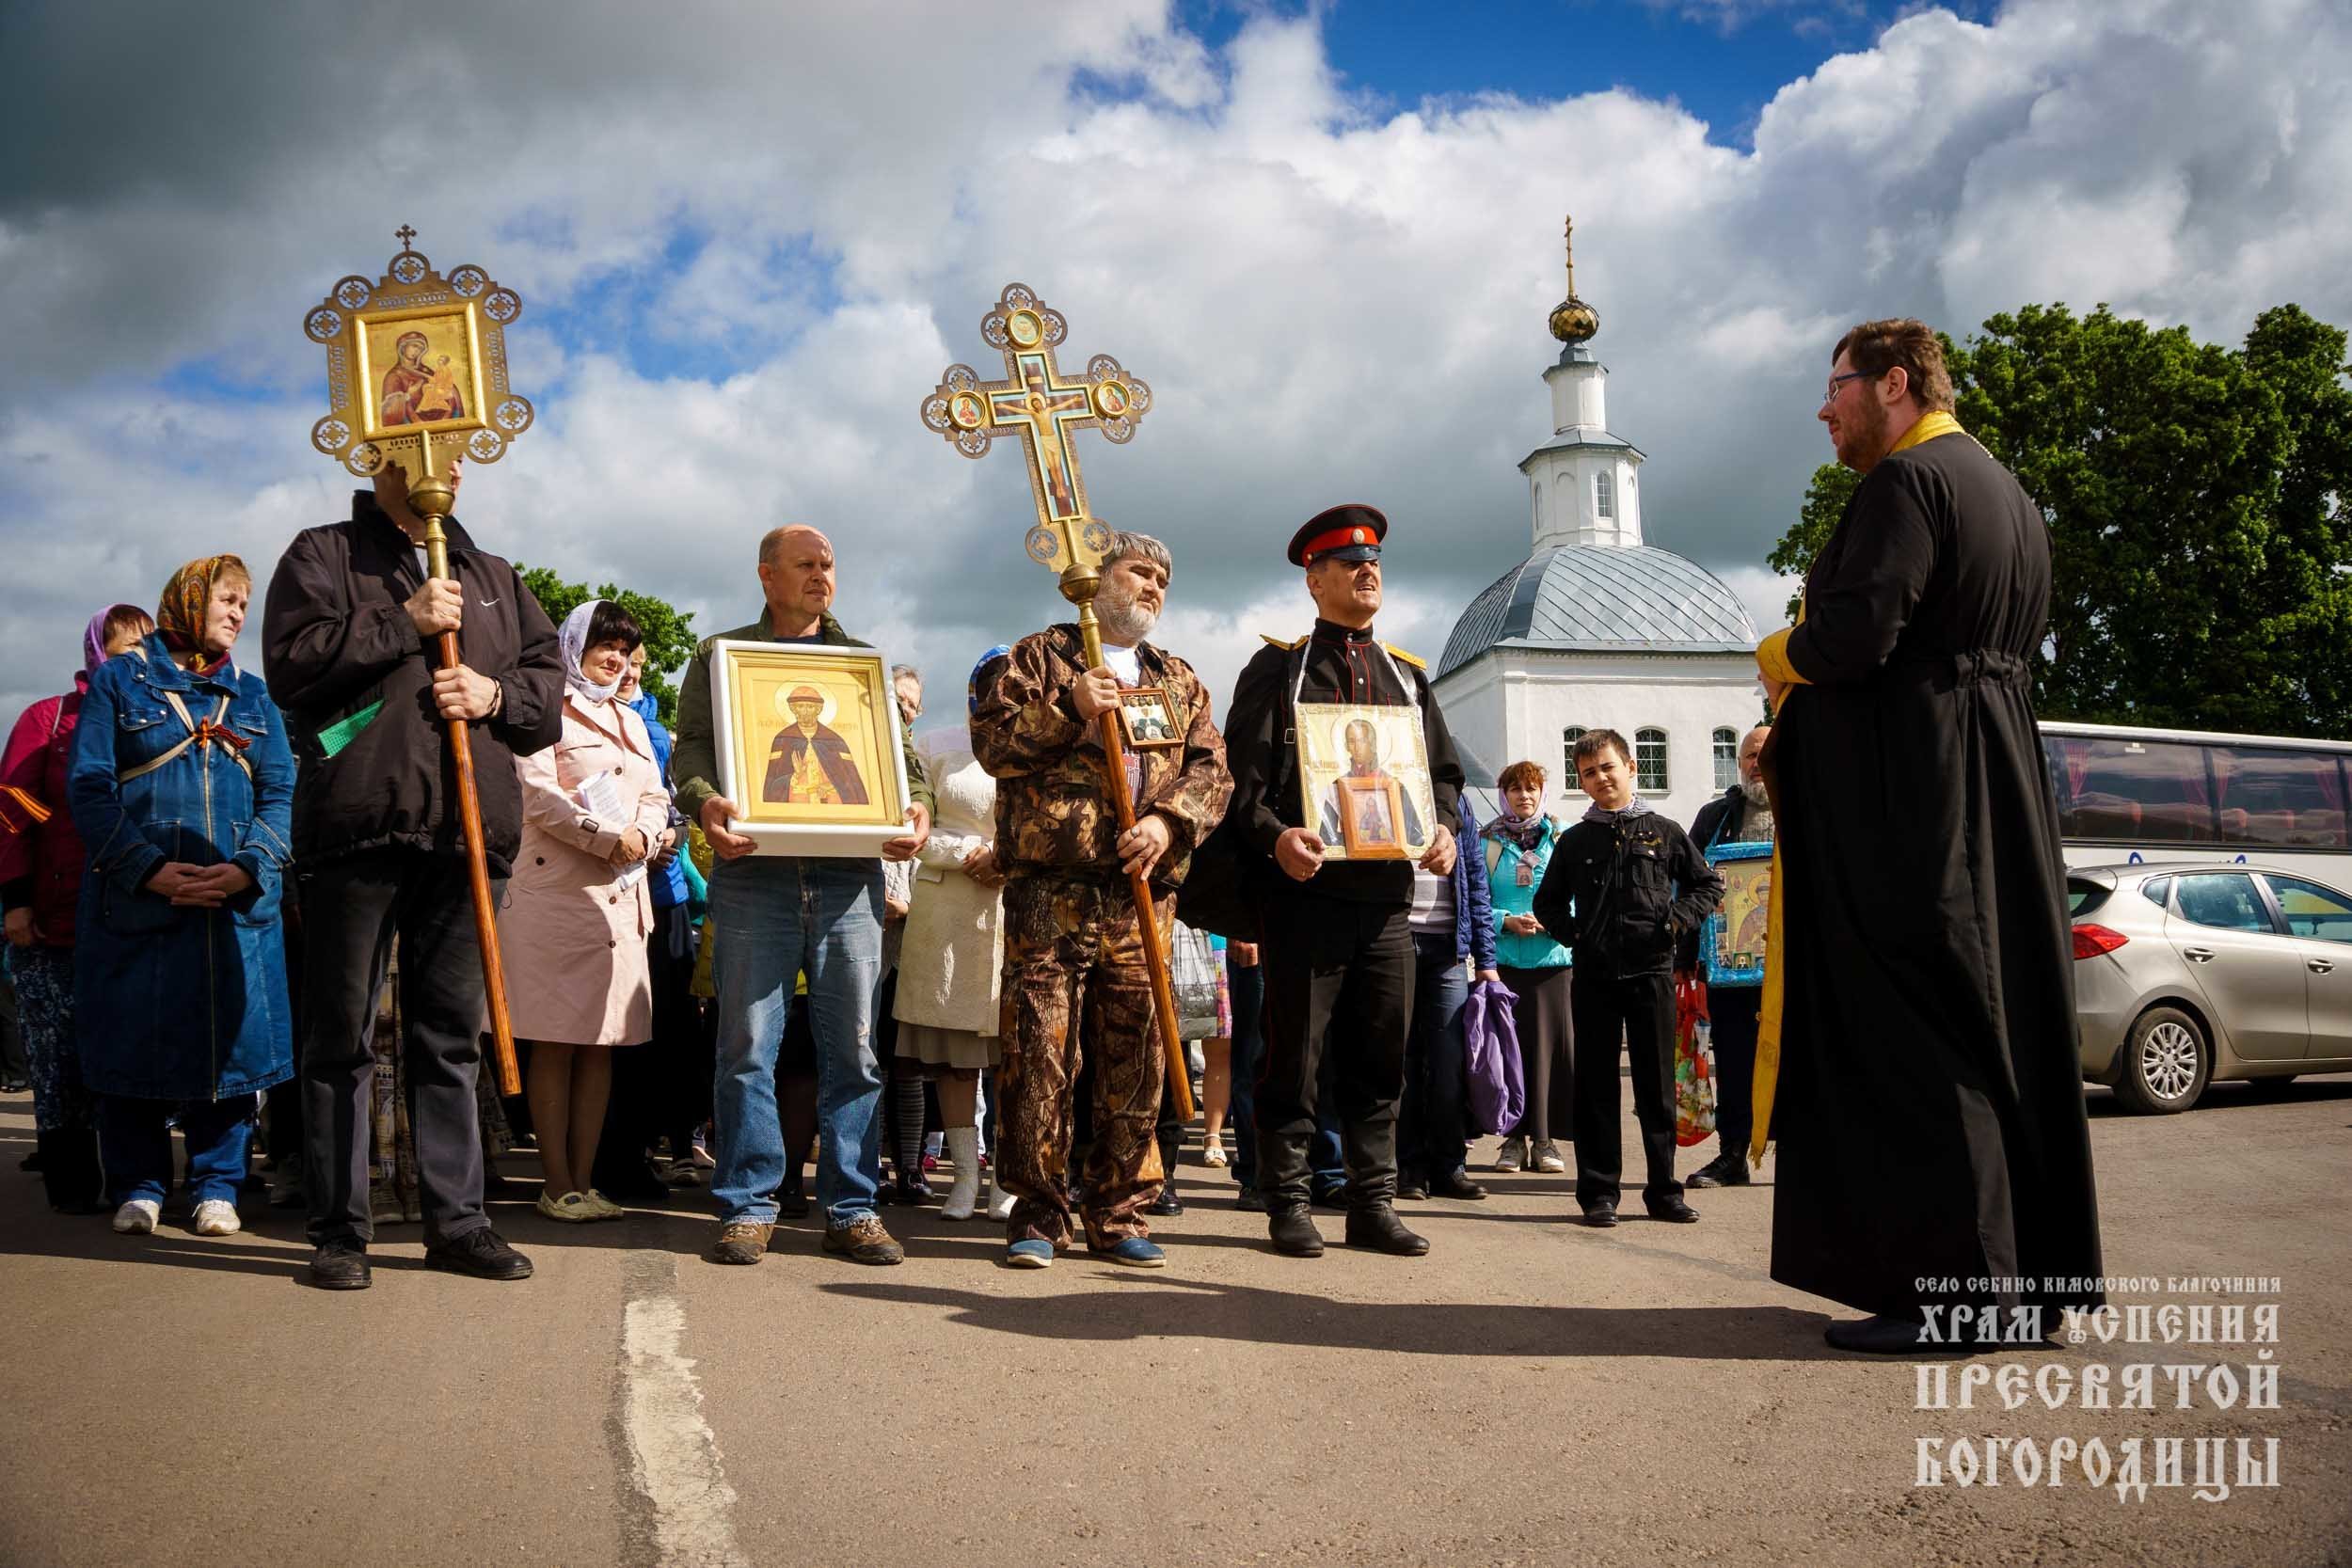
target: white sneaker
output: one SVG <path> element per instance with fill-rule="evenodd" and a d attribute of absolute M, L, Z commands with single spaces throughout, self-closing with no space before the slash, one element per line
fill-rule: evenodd
<path fill-rule="evenodd" d="M 226 1200 L 214 1199 L 201 1202 L 195 1208 L 191 1229 L 199 1236 L 224 1236 L 237 1233 L 243 1227 L 234 1204 Z"/>
<path fill-rule="evenodd" d="M 127 1201 L 119 1208 L 112 1221 L 113 1231 L 122 1234 L 148 1234 L 155 1230 L 160 1215 L 160 1204 L 152 1200 L 135 1199 Z"/>

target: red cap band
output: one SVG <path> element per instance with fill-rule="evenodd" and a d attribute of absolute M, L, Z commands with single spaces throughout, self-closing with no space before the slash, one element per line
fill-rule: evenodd
<path fill-rule="evenodd" d="M 1308 542 L 1300 553 L 1311 562 L 1325 551 L 1349 546 L 1377 546 L 1381 542 L 1371 529 L 1360 527 L 1345 527 L 1324 533 Z"/>

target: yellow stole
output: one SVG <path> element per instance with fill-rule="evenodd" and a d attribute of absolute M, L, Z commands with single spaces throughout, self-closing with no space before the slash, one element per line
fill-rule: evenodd
<path fill-rule="evenodd" d="M 1753 1093 L 1753 1129 L 1748 1157 L 1752 1164 L 1760 1164 L 1771 1132 L 1771 1116 L 1776 1085 L 1785 1000 L 1783 863 L 1776 832 L 1770 878 L 1766 968 L 1761 1003 Z M 1787 685 L 1775 708 L 1775 718 L 1796 686 L 1810 684 L 1788 659 L 1785 649 L 1794 626 L 1778 629 L 1759 642 L 1756 658 L 1762 673 Z M 1964 432 L 1950 413 L 1931 412 L 1923 415 L 1889 448 L 1888 456 L 1941 436 Z M 1800 602 L 1795 624 L 1804 624 L 1805 607 Z"/>

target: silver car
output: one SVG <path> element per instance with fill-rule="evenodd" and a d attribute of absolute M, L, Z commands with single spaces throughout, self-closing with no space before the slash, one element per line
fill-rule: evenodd
<path fill-rule="evenodd" d="M 2086 1080 L 2111 1085 L 2124 1106 L 2140 1113 L 2176 1113 L 2192 1106 L 2214 1079 L 2284 1082 L 2299 1074 L 2352 1071 L 2352 896 L 2300 874 L 2260 864 L 2205 863 L 2069 868 L 2068 876 L 2083 1071 Z"/>

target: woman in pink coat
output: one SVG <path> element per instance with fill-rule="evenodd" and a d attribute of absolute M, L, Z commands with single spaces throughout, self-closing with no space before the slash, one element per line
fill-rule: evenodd
<path fill-rule="evenodd" d="M 643 641 L 640 627 L 620 605 L 598 598 L 577 607 L 560 627 L 567 680 L 561 735 L 556 746 L 516 760 L 523 795 L 523 838 L 499 928 L 514 1033 L 531 1044 L 527 1088 L 546 1183 L 536 1208 L 550 1218 L 570 1222 L 617 1218 L 624 1212 L 588 1183 L 612 1081 L 610 1048 L 641 1044 L 652 1038 L 652 1001 L 645 939 L 654 920 L 647 863 L 673 846 L 669 798 L 643 719 L 615 697 L 630 655 Z"/>

